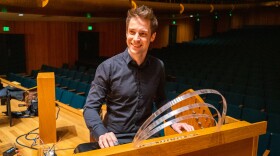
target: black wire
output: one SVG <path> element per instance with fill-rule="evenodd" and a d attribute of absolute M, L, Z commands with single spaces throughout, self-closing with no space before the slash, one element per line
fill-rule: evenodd
<path fill-rule="evenodd" d="M 59 111 L 60 113 L 60 108 L 58 104 L 55 105 L 58 107 L 57 117 L 56 115 L 56 121 L 58 119 Z"/>
<path fill-rule="evenodd" d="M 28 138 L 28 136 L 32 134 L 36 134 L 39 135 L 39 133 L 33 133 L 34 131 L 40 129 L 38 128 L 40 127 L 36 128 L 25 134 L 21 135 L 16 138 L 16 143 L 20 145 L 21 146 L 35 150 L 38 150 L 38 148 L 34 148 L 33 146 L 34 142 L 36 142 L 37 139 L 39 139 L 39 137 L 33 138 Z M 25 136 L 25 139 L 28 140 L 33 140 L 33 144 L 31 146 L 27 146 L 23 144 L 19 143 L 18 139 L 19 140 L 21 137 Z M 55 105 L 58 107 L 58 111 L 56 116 L 56 120 L 57 120 L 59 115 L 60 109 L 59 105 Z"/>
<path fill-rule="evenodd" d="M 30 134 L 34 134 L 32 132 L 40 128 L 36 128 L 32 130 L 26 134 L 21 135 L 16 138 L 16 143 L 20 145 L 21 146 L 35 150 L 39 150 L 38 149 L 31 146 L 30 147 L 23 144 L 19 143 L 18 139 L 24 136 L 26 136 L 24 137 L 28 140 L 33 140 L 35 139 L 30 139 L 26 137 Z"/>

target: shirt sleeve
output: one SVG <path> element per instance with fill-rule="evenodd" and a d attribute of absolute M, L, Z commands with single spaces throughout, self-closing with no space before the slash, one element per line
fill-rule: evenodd
<path fill-rule="evenodd" d="M 97 142 L 98 140 L 100 135 L 102 135 L 108 132 L 103 123 L 99 114 L 102 104 L 104 104 L 105 100 L 108 90 L 109 68 L 108 69 L 104 63 L 99 65 L 96 71 L 95 77 L 91 85 L 91 88 L 87 97 L 86 103 L 84 107 L 84 114 L 83 112 L 85 122 L 91 133 L 95 139 Z"/>

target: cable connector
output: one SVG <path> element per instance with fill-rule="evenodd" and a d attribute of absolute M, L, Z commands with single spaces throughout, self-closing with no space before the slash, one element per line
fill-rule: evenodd
<path fill-rule="evenodd" d="M 54 150 L 48 150 L 48 151 L 44 153 L 44 156 L 57 156 Z"/>
<path fill-rule="evenodd" d="M 17 149 L 18 148 L 12 147 L 7 150 L 3 152 L 3 156 L 13 156 L 17 153 Z"/>

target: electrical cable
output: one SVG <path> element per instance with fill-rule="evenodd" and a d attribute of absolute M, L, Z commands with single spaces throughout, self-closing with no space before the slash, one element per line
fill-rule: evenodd
<path fill-rule="evenodd" d="M 56 104 L 56 106 L 58 109 L 56 119 L 57 121 L 59 113 L 60 112 L 60 108 L 58 104 Z"/>
<path fill-rule="evenodd" d="M 28 135 L 34 131 L 40 128 L 36 128 L 32 130 L 26 134 L 21 135 L 16 138 L 16 143 L 21 146 L 35 150 L 39 150 L 38 149 L 31 146 L 30 147 L 20 143 L 18 140 L 20 138 L 24 136 L 25 136 L 26 139 Z M 32 140 L 32 139 L 31 138 L 31 140 Z M 33 138 L 33 140 L 34 140 L 34 139 Z"/>
<path fill-rule="evenodd" d="M 34 129 L 25 134 L 23 134 L 17 137 L 16 139 L 16 143 L 21 146 L 31 149 L 36 150 L 38 150 L 38 148 L 32 147 L 36 145 L 36 140 L 39 139 L 40 139 L 41 143 L 42 141 L 38 135 L 39 135 L 39 133 L 32 133 L 35 131 L 39 129 L 39 127 L 38 127 Z M 31 146 L 29 146 L 22 144 L 18 141 L 21 137 L 22 137 L 25 136 L 25 139 L 28 140 L 33 140 L 33 142 Z M 56 120 L 57 120 L 59 115 L 60 109 L 59 105 L 55 105 L 59 108 L 58 109 L 56 116 Z M 34 138 L 28 138 L 29 134 L 30 135 L 32 134 L 36 134 L 37 136 Z M 55 144 L 54 144 L 52 148 L 53 148 Z"/>

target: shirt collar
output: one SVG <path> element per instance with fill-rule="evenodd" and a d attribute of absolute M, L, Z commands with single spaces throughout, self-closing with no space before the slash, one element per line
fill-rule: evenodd
<path fill-rule="evenodd" d="M 132 58 L 129 54 L 128 52 L 128 48 L 127 48 L 124 53 L 123 57 L 126 63 L 126 64 L 130 64 L 136 67 L 142 68 L 146 66 L 146 65 L 150 63 L 150 56 L 147 54 L 143 63 L 139 66 L 137 64 Z"/>

